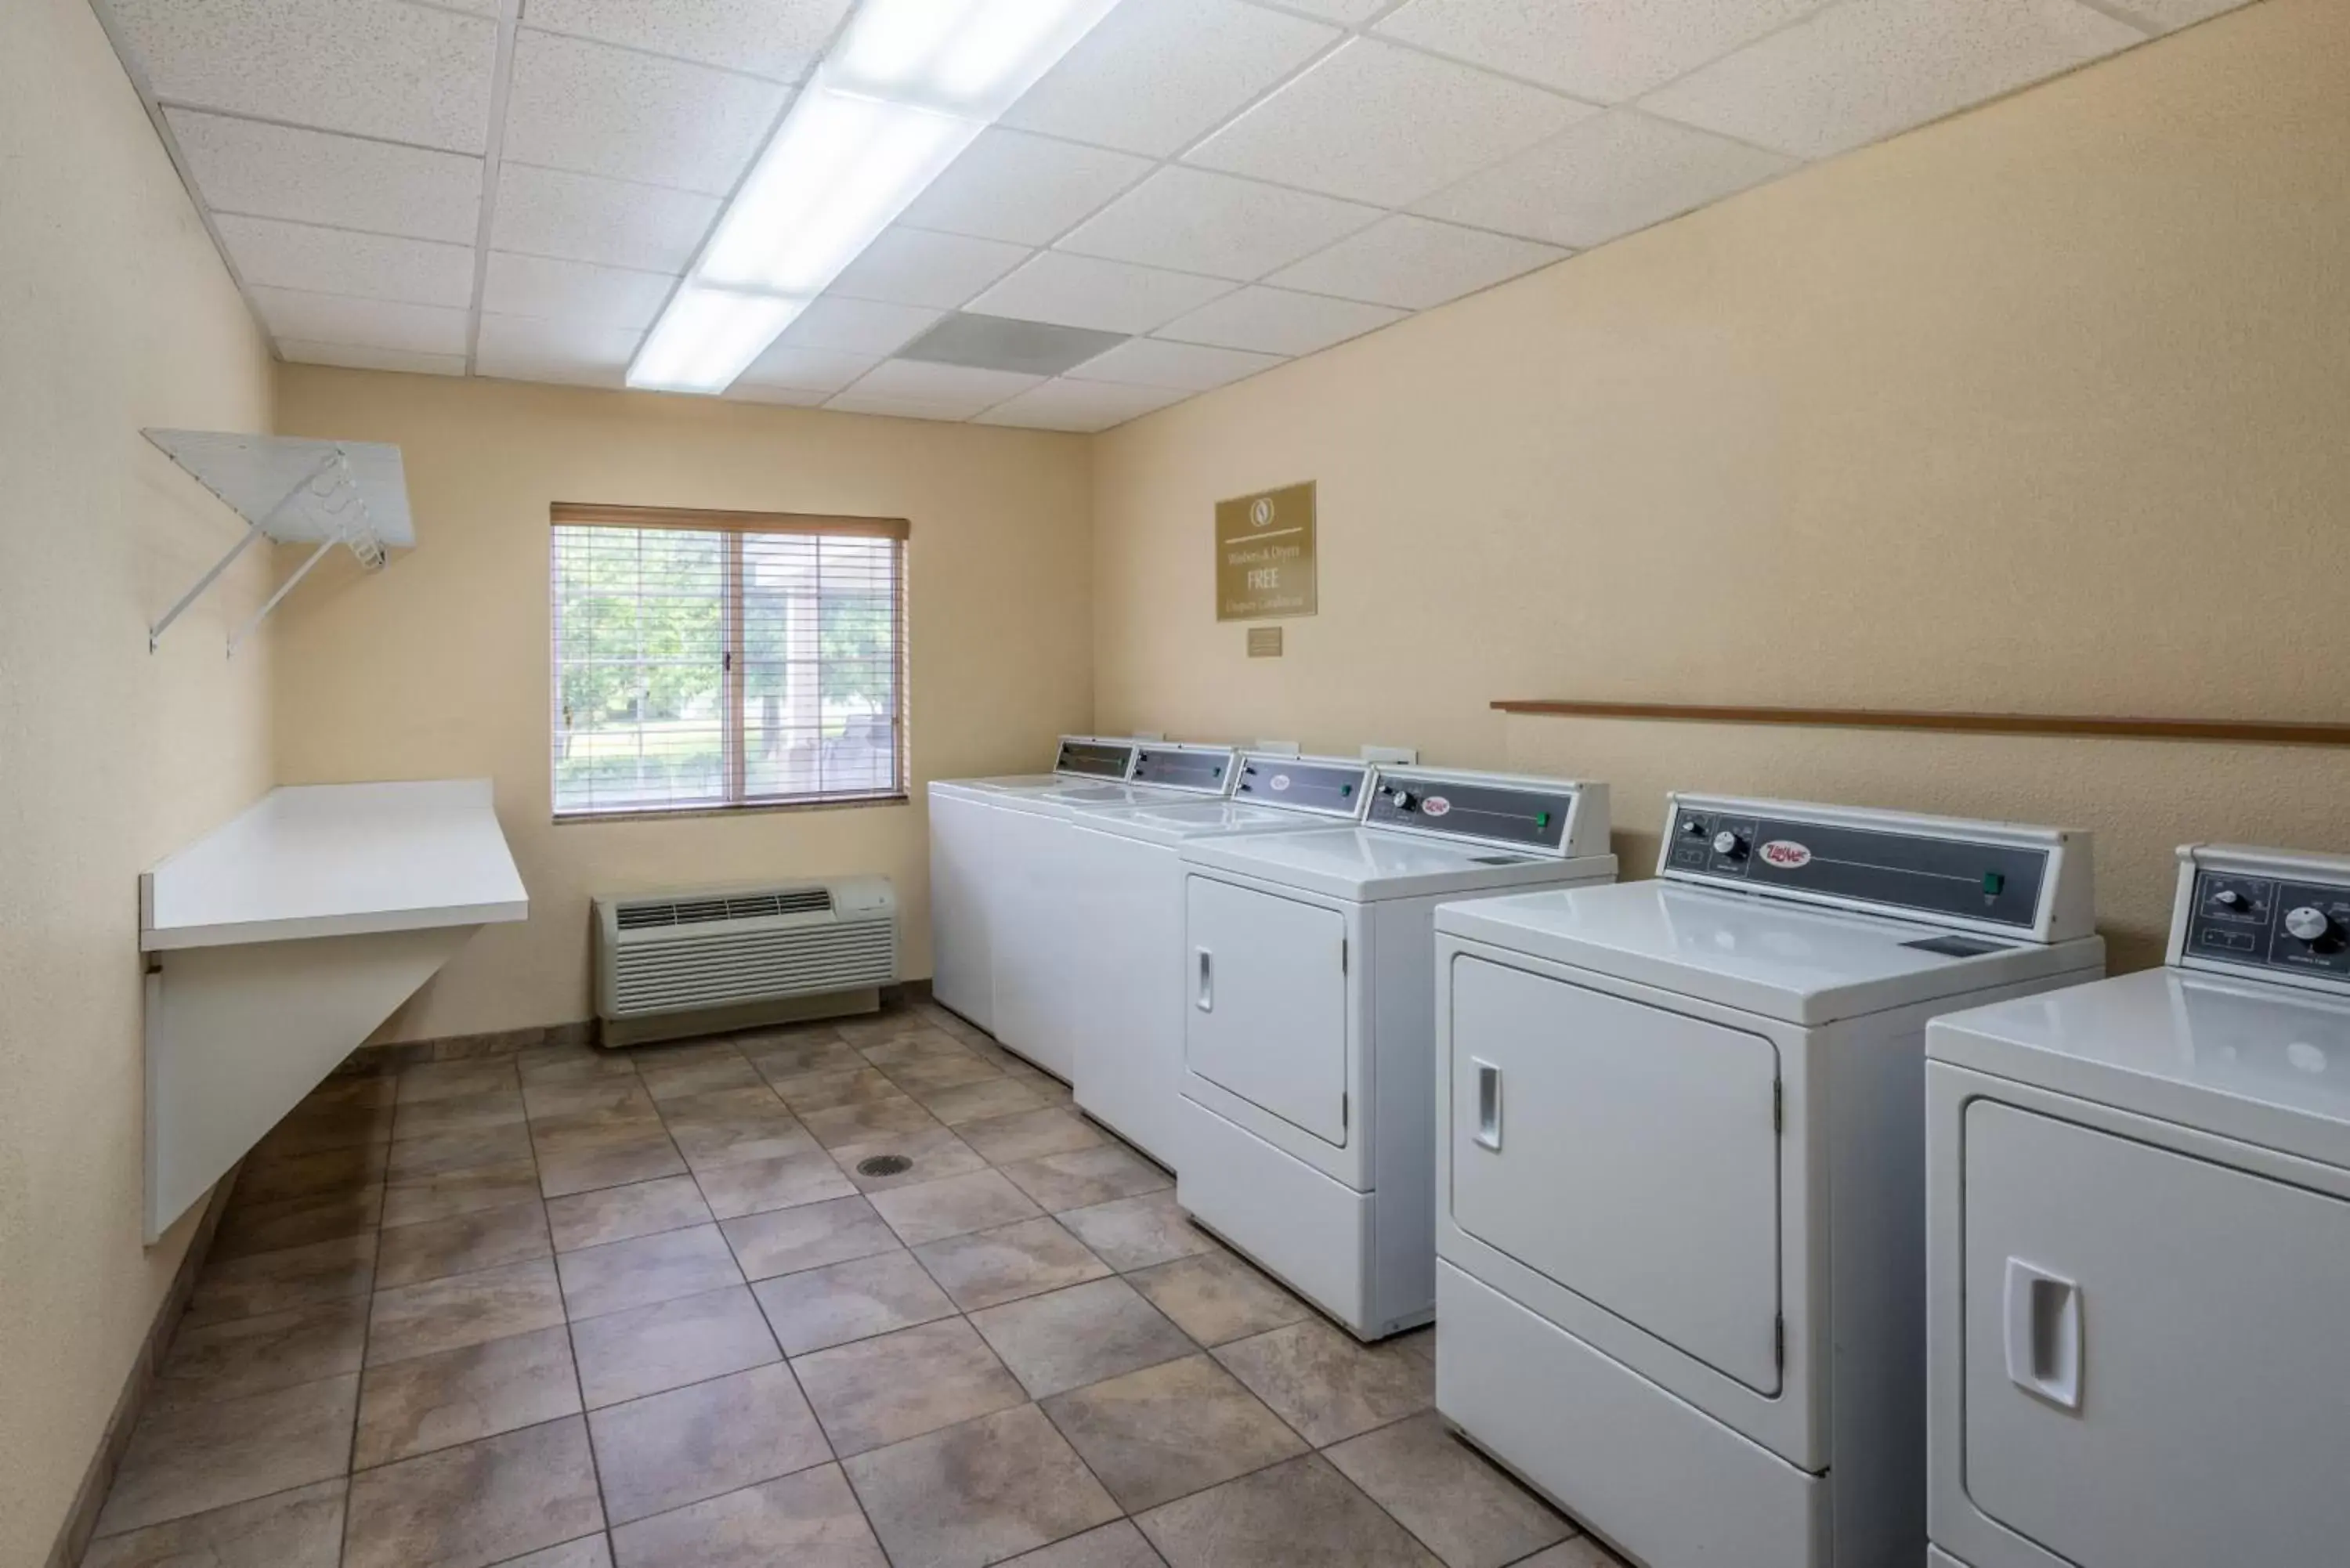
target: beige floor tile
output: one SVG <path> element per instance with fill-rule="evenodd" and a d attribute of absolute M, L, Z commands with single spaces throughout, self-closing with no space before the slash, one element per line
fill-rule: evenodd
<path fill-rule="evenodd" d="M 702 1168 L 694 1175 L 712 1213 L 722 1220 L 770 1210 L 785 1209 L 855 1196 L 858 1189 L 833 1158 L 820 1150 Z"/>
<path fill-rule="evenodd" d="M 636 1065 L 640 1076 L 648 1070 L 668 1066 L 714 1062 L 741 1054 L 732 1035 L 712 1035 L 624 1048 L 626 1054 Z"/>
<path fill-rule="evenodd" d="M 1120 1520 L 1007 1561 L 1006 1568 L 1164 1568 L 1162 1561 L 1130 1521 Z"/>
<path fill-rule="evenodd" d="M 827 1465 L 616 1528 L 612 1537 L 619 1568 L 890 1568 L 838 1466 Z"/>
<path fill-rule="evenodd" d="M 854 1042 L 868 1063 L 887 1069 L 929 1058 L 949 1058 L 971 1054 L 961 1042 L 941 1031 L 917 1026 L 900 1033 L 897 1037 L 871 1042 Z"/>
<path fill-rule="evenodd" d="M 1578 1536 L 1524 1560 L 1515 1568 L 1625 1568 L 1624 1562 L 1587 1537 Z"/>
<path fill-rule="evenodd" d="M 983 1170 L 876 1193 L 871 1205 L 909 1246 L 1041 1216 L 1042 1210 L 998 1171 Z"/>
<path fill-rule="evenodd" d="M 748 1060 L 733 1049 L 701 1060 L 640 1065 L 639 1075 L 656 1102 L 719 1091 L 763 1086 L 763 1079 Z"/>
<path fill-rule="evenodd" d="M 400 1105 L 485 1093 L 518 1085 L 519 1078 L 511 1056 L 428 1064 L 408 1068 L 400 1075 L 397 1100 Z"/>
<path fill-rule="evenodd" d="M 1003 1167 L 1005 1175 L 1050 1212 L 1092 1206 L 1173 1186 L 1172 1179 L 1164 1170 L 1121 1147 L 1107 1144 L 1049 1156 Z"/>
<path fill-rule="evenodd" d="M 546 1209 L 556 1251 L 569 1251 L 710 1222 L 713 1218 L 691 1176 L 678 1176 L 558 1198 L 548 1201 Z"/>
<path fill-rule="evenodd" d="M 776 1361 L 781 1354 L 748 1287 L 735 1286 L 602 1316 L 572 1325 L 574 1347 L 587 1403 L 591 1410 Z"/>
<path fill-rule="evenodd" d="M 901 1095 L 893 1097 L 859 1101 L 809 1114 L 804 1125 L 827 1150 L 935 1129 L 941 1125 L 911 1097 Z"/>
<path fill-rule="evenodd" d="M 1318 1455 L 1307 1454 L 1146 1512 L 1136 1521 L 1172 1568 L 1437 1568 L 1437 1559 Z"/>
<path fill-rule="evenodd" d="M 347 1468 L 359 1380 L 354 1374 L 258 1395 L 168 1409 L 151 1409 L 140 1419 L 97 1525 L 99 1534 L 112 1534 L 242 1502 L 341 1476 Z"/>
<path fill-rule="evenodd" d="M 496 1568 L 613 1568 L 607 1537 L 599 1533 L 509 1560 Z"/>
<path fill-rule="evenodd" d="M 256 1161 L 265 1161 L 328 1149 L 390 1141 L 395 1116 L 393 1106 L 388 1102 L 380 1105 L 323 1107 L 317 1109 L 298 1108 L 278 1123 L 256 1145 L 251 1157 Z"/>
<path fill-rule="evenodd" d="M 656 1127 L 588 1147 L 573 1147 L 553 1155 L 542 1150 L 537 1158 L 542 1193 L 549 1199 L 599 1188 L 629 1184 L 685 1173 L 688 1168 L 666 1133 Z"/>
<path fill-rule="evenodd" d="M 577 1133 L 598 1127 L 607 1128 L 631 1121 L 649 1122 L 658 1120 L 657 1105 L 631 1067 L 624 1064 L 624 1071 L 526 1082 L 523 1091 L 527 1116 L 535 1127 L 550 1123 L 559 1130 Z"/>
<path fill-rule="evenodd" d="M 367 1355 L 369 1366 L 561 1324 L 565 1320 L 561 1293 L 553 1263 L 540 1260 L 378 1292 L 373 1301 Z"/>
<path fill-rule="evenodd" d="M 1036 1407 L 1025 1405 L 843 1461 L 861 1503 L 893 1563 L 910 1568 L 979 1568 L 1117 1519 L 1119 1510 Z"/>
<path fill-rule="evenodd" d="M 1043 1402 L 1045 1410 L 1122 1506 L 1136 1513 L 1305 1451 L 1304 1440 L 1210 1357 L 1196 1355 L 1061 1394 Z"/>
<path fill-rule="evenodd" d="M 368 1143 L 247 1162 L 238 1179 L 233 1197 L 239 1204 L 253 1204 L 360 1189 L 383 1181 L 390 1151 L 389 1144 Z"/>
<path fill-rule="evenodd" d="M 1416 1535 L 1451 1568 L 1501 1568 L 1575 1533 L 1564 1519 L 1448 1432 L 1433 1410 L 1333 1446 L 1326 1452 L 1329 1461 Z"/>
<path fill-rule="evenodd" d="M 925 1244 L 915 1254 L 966 1313 L 1108 1275 L 1112 1272 L 1054 1220 L 1043 1218 Z"/>
<path fill-rule="evenodd" d="M 1047 1100 L 1035 1087 L 998 1075 L 953 1086 L 910 1091 L 941 1123 L 950 1126 L 1013 1115 L 1041 1107 Z"/>
<path fill-rule="evenodd" d="M 762 1282 L 754 1290 L 780 1344 L 787 1355 L 796 1355 L 954 1315 L 955 1306 L 909 1252 L 895 1251 L 796 1272 Z"/>
<path fill-rule="evenodd" d="M 378 1288 L 390 1288 L 549 1257 L 552 1251 L 543 1205 L 535 1199 L 389 1230 L 384 1232 L 377 1262 Z"/>
<path fill-rule="evenodd" d="M 1138 1271 L 1130 1282 L 1191 1336 L 1203 1345 L 1215 1345 L 1305 1320 L 1313 1314 L 1307 1305 L 1244 1262 L 1221 1250 Z"/>
<path fill-rule="evenodd" d="M 851 1196 L 726 1220 L 721 1226 L 746 1278 L 755 1281 L 898 1250 L 900 1244 L 896 1235 L 873 1210 L 869 1201 L 851 1189 Z"/>
<path fill-rule="evenodd" d="M 986 1118 L 958 1124 L 957 1134 L 992 1165 L 1002 1166 L 1106 1144 L 1106 1135 L 1070 1108 L 1052 1106 L 1003 1116 Z"/>
<path fill-rule="evenodd" d="M 515 1052 L 515 1060 L 522 1084 L 526 1089 L 534 1085 L 588 1081 L 600 1077 L 633 1078 L 637 1069 L 624 1050 L 608 1050 L 590 1044 L 554 1044 Z"/>
<path fill-rule="evenodd" d="M 614 1525 L 646 1517 L 827 1462 L 833 1456 L 789 1369 L 779 1363 L 598 1410 L 589 1420 L 607 1512 Z"/>
<path fill-rule="evenodd" d="M 773 1090 L 761 1084 L 754 1086 L 686 1096 L 662 1102 L 662 1115 L 671 1136 L 691 1167 L 697 1170 L 755 1160 L 817 1152 L 819 1146 Z"/>
<path fill-rule="evenodd" d="M 895 1096 L 901 1092 L 879 1069 L 863 1066 L 781 1076 L 771 1080 L 773 1088 L 795 1114 L 804 1116 L 811 1112 Z"/>
<path fill-rule="evenodd" d="M 150 1397 L 158 1407 L 245 1396 L 359 1371 L 367 1334 L 368 1303 L 356 1298 L 288 1309 L 272 1314 L 203 1325 L 183 1325 L 174 1336 Z"/>
<path fill-rule="evenodd" d="M 541 1196 L 536 1165 L 525 1158 L 476 1169 L 457 1171 L 423 1180 L 388 1187 L 383 1199 L 383 1225 L 389 1230 L 536 1200 Z"/>
<path fill-rule="evenodd" d="M 483 1093 L 412 1102 L 399 1106 L 394 1126 L 394 1138 L 403 1140 L 513 1126 L 525 1121 L 525 1104 L 521 1091 L 515 1087 L 502 1087 Z"/>
<path fill-rule="evenodd" d="M 372 1289 L 377 1235 L 365 1231 L 309 1245 L 208 1262 L 192 1295 L 186 1322 L 199 1324 L 255 1315 L 317 1303 L 367 1296 Z"/>
<path fill-rule="evenodd" d="M 296 1112 L 317 1109 L 382 1106 L 393 1105 L 397 1100 L 398 1077 L 396 1073 L 339 1072 L 312 1089 L 296 1106 Z"/>
<path fill-rule="evenodd" d="M 798 1359 L 792 1366 L 836 1452 L 845 1456 L 879 1448 L 1025 1402 L 1022 1389 L 967 1322 L 958 1317 L 815 1353 Z"/>
<path fill-rule="evenodd" d="M 743 1279 L 723 1238 L 714 1222 L 563 1253 L 556 1260 L 567 1314 L 573 1322 L 740 1283 Z"/>
<path fill-rule="evenodd" d="M 853 1047 L 835 1038 L 808 1040 L 769 1046 L 745 1047 L 743 1054 L 771 1084 L 814 1074 L 854 1071 L 870 1066 L 862 1054 Z"/>
<path fill-rule="evenodd" d="M 362 1377 L 354 1463 L 366 1469 L 579 1413 L 581 1406 L 567 1331 L 559 1325 L 371 1367 Z"/>
<path fill-rule="evenodd" d="M 827 1019 L 813 1019 L 761 1025 L 737 1032 L 730 1037 L 736 1049 L 746 1054 L 799 1044 L 836 1042 L 840 1038 L 835 1022 Z"/>
<path fill-rule="evenodd" d="M 1171 1189 L 1066 1211 L 1060 1217 L 1064 1223 L 1097 1255 L 1119 1272 L 1130 1272 L 1217 1249 L 1215 1240 L 1191 1223 L 1178 1203 Z"/>
<path fill-rule="evenodd" d="M 835 1162 L 859 1190 L 871 1194 L 984 1169 L 986 1163 L 949 1128 L 934 1125 L 925 1130 L 878 1136 L 869 1141 L 841 1146 L 830 1151 Z M 883 1174 L 869 1173 L 858 1168 L 865 1160 L 882 1155 L 895 1155 L 911 1162 L 905 1170 Z"/>
<path fill-rule="evenodd" d="M 1212 1354 L 1232 1372 L 1316 1447 L 1324 1447 L 1430 1407 L 1433 1401 L 1433 1370 L 1429 1362 L 1396 1345 L 1367 1346 L 1317 1318 L 1219 1346 Z"/>
<path fill-rule="evenodd" d="M 917 1096 L 979 1083 L 1002 1080 L 1001 1070 L 958 1047 L 954 1052 L 918 1057 L 882 1069 L 909 1095 Z"/>
<path fill-rule="evenodd" d="M 1192 1354 L 1194 1344 L 1122 1280 L 1099 1280 L 973 1313 L 971 1321 L 1034 1398 L 1039 1398 Z"/>
<path fill-rule="evenodd" d="M 352 1479 L 344 1568 L 480 1568 L 586 1535 L 604 1525 L 585 1423 L 571 1417 L 361 1472 Z"/>
<path fill-rule="evenodd" d="M 905 1038 L 920 1038 L 939 1032 L 931 1019 L 910 1007 L 894 1007 L 874 1013 L 832 1021 L 837 1037 L 861 1048 Z"/>
<path fill-rule="evenodd" d="M 346 1481 L 336 1479 L 94 1542 L 82 1560 L 82 1568 L 338 1568 L 341 1555 Z"/>
<path fill-rule="evenodd" d="M 226 1260 L 372 1232 L 380 1222 L 385 1201 L 383 1187 L 371 1186 L 350 1191 L 301 1197 L 249 1205 L 232 1204 L 216 1235 L 213 1256 Z"/>

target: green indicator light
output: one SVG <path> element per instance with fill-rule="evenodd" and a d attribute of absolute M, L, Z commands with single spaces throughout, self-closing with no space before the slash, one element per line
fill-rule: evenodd
<path fill-rule="evenodd" d="M 1342 794 L 1351 794 L 1353 786 L 1349 784 L 1342 786 Z"/>
<path fill-rule="evenodd" d="M 1546 828 L 1552 819 L 1552 815 L 1546 811 L 1538 814 L 1536 821 L 1538 828 Z"/>
<path fill-rule="evenodd" d="M 1982 891 L 1989 896 L 1995 896 L 2003 891 L 2004 880 L 2003 875 L 1995 871 L 1985 873 L 1982 879 Z"/>

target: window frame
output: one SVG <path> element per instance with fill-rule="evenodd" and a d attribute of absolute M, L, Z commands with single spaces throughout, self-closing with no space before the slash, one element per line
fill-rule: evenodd
<path fill-rule="evenodd" d="M 556 825 L 899 805 L 910 804 L 908 549 L 911 524 L 904 518 L 604 504 L 557 502 L 551 504 L 548 551 L 548 772 L 550 816 Z M 563 627 L 556 562 L 562 528 L 681 531 L 721 535 L 725 538 L 721 594 L 721 744 L 725 798 L 668 805 L 638 803 L 570 809 L 560 806 L 557 775 L 563 724 Z M 877 538 L 889 541 L 889 596 L 892 659 L 890 721 L 893 786 L 884 791 L 839 791 L 754 796 L 747 794 L 744 540 L 755 535 Z"/>

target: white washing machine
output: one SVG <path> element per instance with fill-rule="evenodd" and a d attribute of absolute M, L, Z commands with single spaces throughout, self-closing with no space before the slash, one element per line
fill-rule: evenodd
<path fill-rule="evenodd" d="M 2184 850 L 2166 967 L 1934 1020 L 1928 1036 L 1929 1525 L 1940 1568 L 2304 1568 L 2350 1562 L 2350 857 L 2193 846 Z"/>
<path fill-rule="evenodd" d="M 1176 1168 L 1187 997 L 1183 847 L 1209 837 L 1350 823 L 1362 816 L 1372 771 L 1364 762 L 1250 753 L 1240 760 L 1234 798 L 1087 812 L 1072 816 L 1062 858 L 1059 894 L 1066 919 L 1066 971 L 1070 983 L 1069 1015 L 1076 1026 L 1074 1095 L 1079 1107 L 1164 1165 Z"/>
<path fill-rule="evenodd" d="M 1176 1166 L 1180 1207 L 1366 1340 L 1424 1324 L 1434 1311 L 1431 914 L 1444 899 L 1614 878 L 1605 784 L 1380 767 L 1361 826 L 1191 841 L 1181 850 L 1185 869 L 1185 1062 Z"/>
<path fill-rule="evenodd" d="M 994 852 L 993 804 L 1009 791 L 1123 781 L 1131 774 L 1139 742 L 1131 739 L 1066 735 L 1061 736 L 1052 774 L 933 781 L 927 788 L 931 844 L 930 894 L 933 959 L 932 992 L 936 1001 L 985 1030 L 994 1029 L 991 895 L 1001 886 Z"/>
<path fill-rule="evenodd" d="M 1439 1410 L 1456 1428 L 1628 1555 L 1652 1568 L 1878 1568 L 1918 1563 L 1924 1553 L 1923 1038 L 1928 1017 L 1952 1007 L 2073 983 L 2103 972 L 2085 834 L 1780 802 L 1671 795 L 1655 880 L 1448 906 L 1436 913 L 1439 1086 L 1437 1379 Z"/>

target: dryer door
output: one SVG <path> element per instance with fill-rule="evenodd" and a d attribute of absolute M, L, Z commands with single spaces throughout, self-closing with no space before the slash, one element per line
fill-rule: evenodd
<path fill-rule="evenodd" d="M 1767 1038 L 1461 954 L 1453 960 L 1449 1147 L 1454 1220 L 1463 1231 L 1688 1355 L 1766 1396 L 1779 1391 L 1780 1231 L 1777 1049 Z"/>
<path fill-rule="evenodd" d="M 1187 1007 L 1186 1063 L 1191 1072 L 1335 1147 L 1347 1141 L 1347 919 L 1336 909 L 1192 875 L 1186 890 Z"/>

